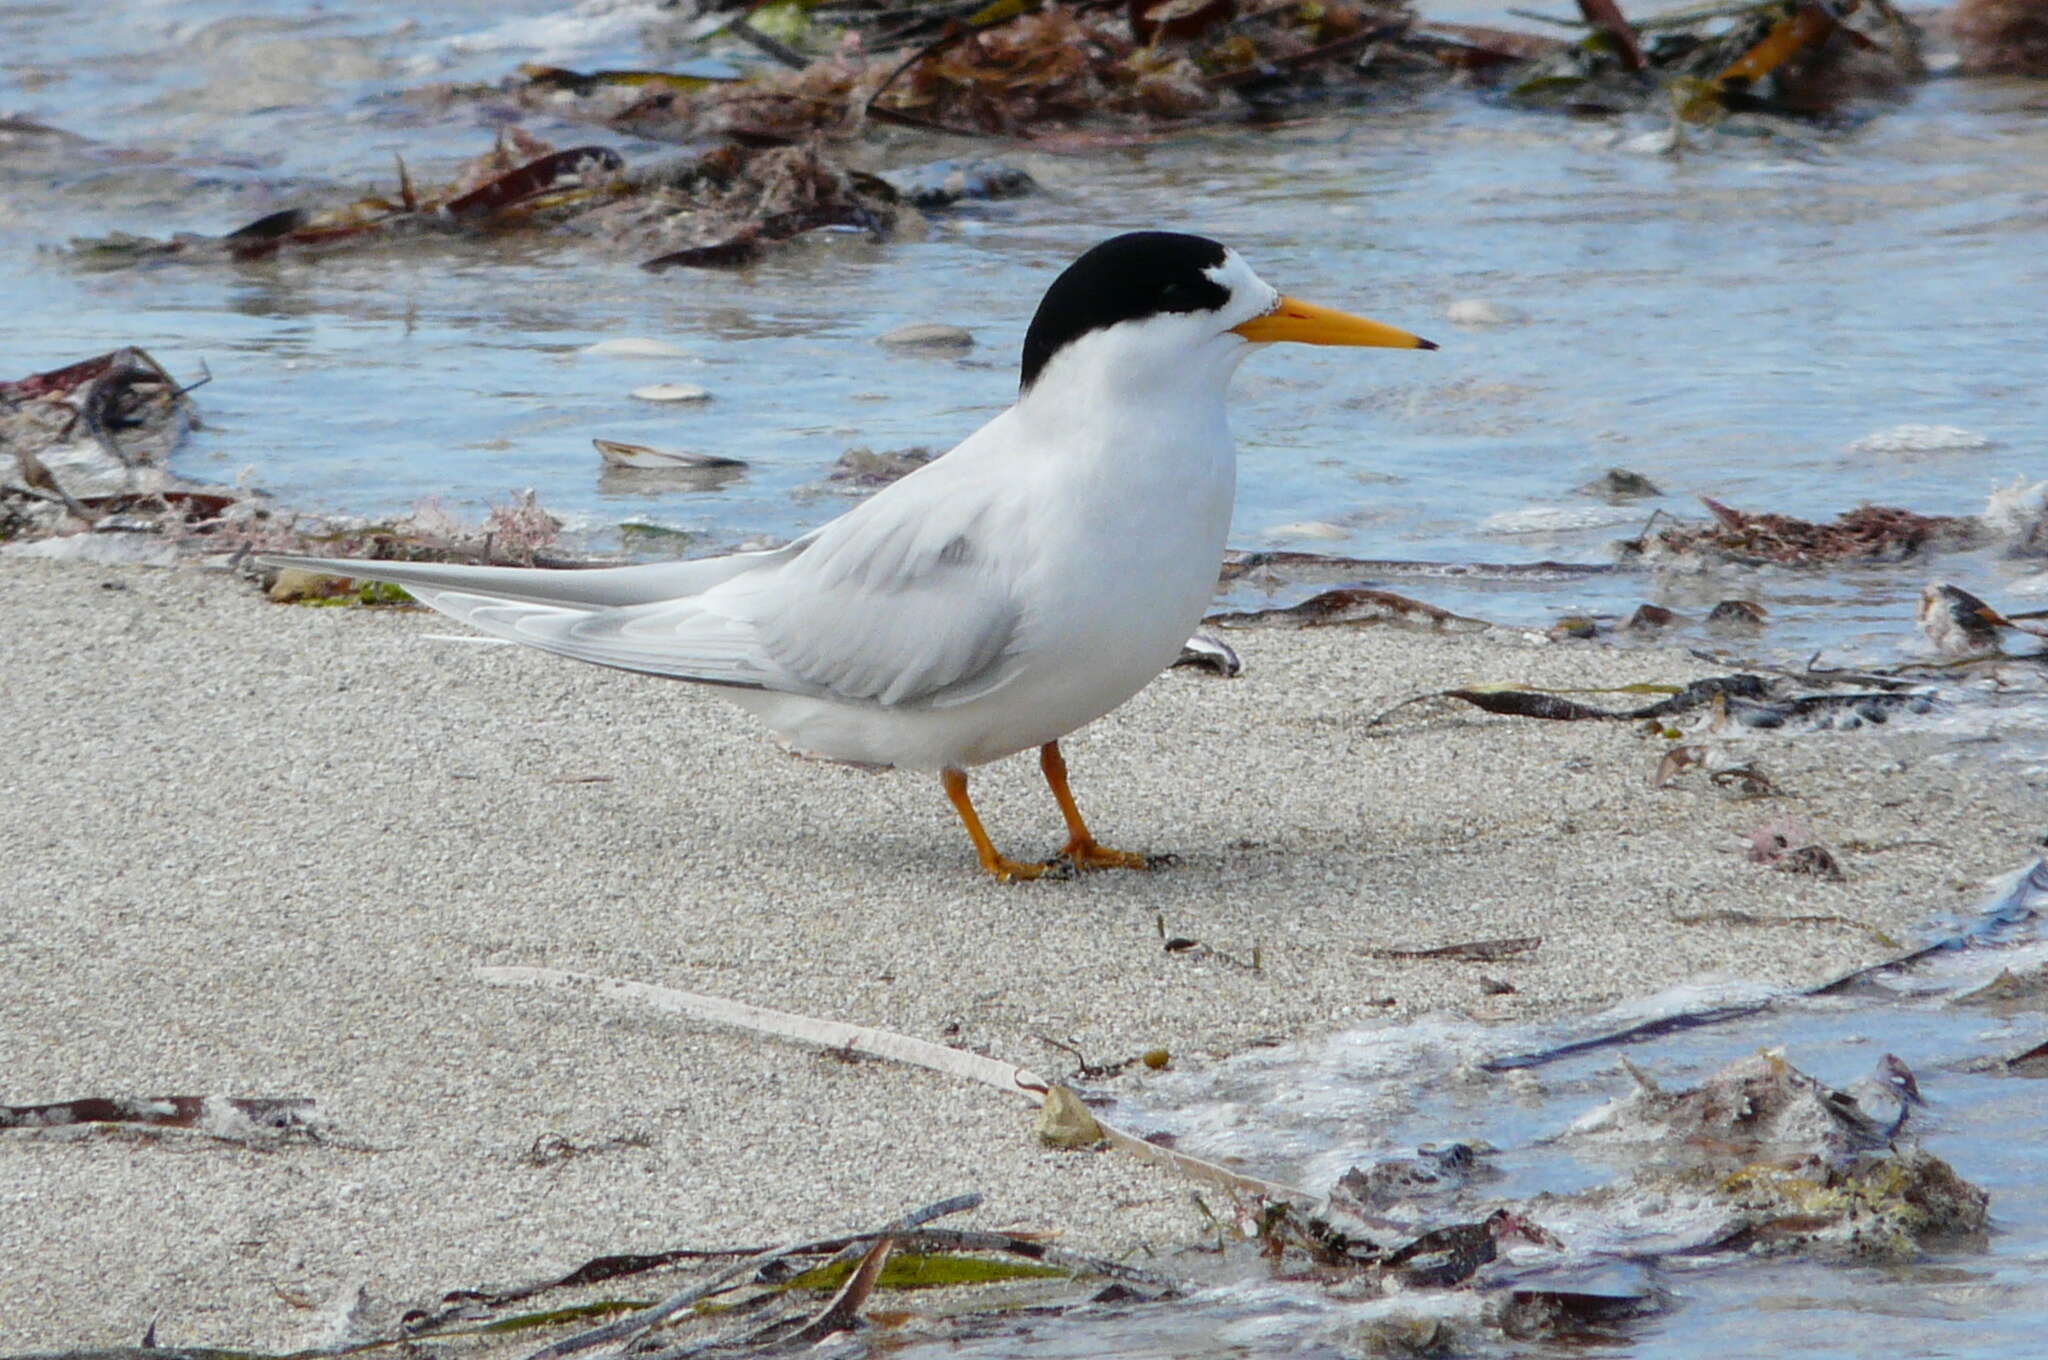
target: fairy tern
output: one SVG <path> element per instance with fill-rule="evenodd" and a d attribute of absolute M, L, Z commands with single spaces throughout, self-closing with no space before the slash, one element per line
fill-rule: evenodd
<path fill-rule="evenodd" d="M 1389 326 L 1282 296 L 1227 247 L 1200 236 L 1146 231 L 1113 237 L 1081 255 L 1049 287 L 1025 335 L 1018 400 L 947 454 L 906 476 L 847 513 L 776 550 L 609 569 L 559 570 L 280 557 L 276 563 L 400 584 L 423 603 L 483 632 L 587 662 L 717 687 L 801 752 L 834 760 L 937 772 L 985 871 L 1002 881 L 1037 878 L 1049 869 L 1152 868 L 1153 857 L 1102 847 L 1089 832 L 1070 791 L 1058 740 L 1118 707 L 1175 661 L 1213 596 L 1235 496 L 1235 455 L 1224 402 L 1231 375 L 1254 350 L 1271 342 L 1434 349 L 1433 343 Z M 1054 862 L 1017 861 L 997 852 L 969 799 L 967 769 L 1035 747 L 1069 836 Z"/>

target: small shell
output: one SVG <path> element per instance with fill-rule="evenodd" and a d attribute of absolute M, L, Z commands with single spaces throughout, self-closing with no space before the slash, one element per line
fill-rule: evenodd
<path fill-rule="evenodd" d="M 648 338 L 621 338 L 597 342 L 585 347 L 581 352 L 586 356 L 634 359 L 658 359 L 686 357 L 688 352 L 682 348 L 669 342 Z"/>
<path fill-rule="evenodd" d="M 1994 446 L 1994 441 L 1982 434 L 1953 426 L 1917 424 L 1902 424 L 1864 436 L 1848 446 L 1849 451 L 1858 453 L 1903 454 L 1983 451 Z"/>
<path fill-rule="evenodd" d="M 722 456 L 667 449 L 596 438 L 592 441 L 607 467 L 643 470 L 668 469 L 741 468 L 747 465 L 741 460 Z"/>
<path fill-rule="evenodd" d="M 877 338 L 877 343 L 891 347 L 941 350 L 973 348 L 975 342 L 971 332 L 957 326 L 938 323 L 921 323 L 900 327 Z"/>
<path fill-rule="evenodd" d="M 705 402 L 711 399 L 711 393 L 703 387 L 686 383 L 664 383 L 649 385 L 633 389 L 631 394 L 634 398 L 646 401 L 666 403 L 694 403 Z"/>
<path fill-rule="evenodd" d="M 1484 299 L 1462 299 L 1448 304 L 1445 312 L 1446 318 L 1454 324 L 1474 326 L 1490 326 L 1510 324 L 1521 319 L 1520 314 L 1511 308 Z"/>

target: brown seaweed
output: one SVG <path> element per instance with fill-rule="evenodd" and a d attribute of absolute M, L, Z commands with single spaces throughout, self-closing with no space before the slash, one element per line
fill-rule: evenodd
<path fill-rule="evenodd" d="M 1964 517 L 1927 515 L 1897 507 L 1862 505 L 1825 524 L 1779 514 L 1739 510 L 1703 495 L 1701 499 L 1713 518 L 1705 524 L 1678 524 L 1621 544 L 1623 551 L 1635 555 L 1709 556 L 1749 565 L 1810 566 L 1850 562 L 1896 562 L 1911 559 L 1935 547 L 1968 543 L 1977 533 L 1974 521 Z"/>

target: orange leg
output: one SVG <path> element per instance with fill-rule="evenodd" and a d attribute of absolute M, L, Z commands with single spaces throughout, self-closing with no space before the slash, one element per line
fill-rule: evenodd
<path fill-rule="evenodd" d="M 1011 860 L 998 853 L 986 832 L 969 798 L 967 776 L 962 770 L 948 768 L 942 772 L 942 786 L 972 841 L 981 867 L 1001 882 L 1036 879 L 1045 873 L 1048 865 Z"/>
<path fill-rule="evenodd" d="M 1041 769 L 1059 806 L 1069 832 L 1069 838 L 1060 855 L 1078 870 L 1117 868 L 1149 870 L 1162 861 L 1141 853 L 1114 850 L 1099 845 L 1088 830 L 1069 788 L 1066 765 L 1055 740 L 1041 747 Z"/>

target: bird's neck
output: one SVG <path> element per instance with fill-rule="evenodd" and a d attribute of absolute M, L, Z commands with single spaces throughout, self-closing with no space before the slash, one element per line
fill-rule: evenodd
<path fill-rule="evenodd" d="M 1181 449 L 1193 455 L 1230 447 L 1232 430 L 1221 389 L 1172 393 L 1167 397 L 1149 397 L 1110 385 L 1065 385 L 1053 392 L 1038 386 L 1021 396 L 1009 416 L 1026 435 L 1026 446 L 1060 452 L 1062 457 L 1109 455 L 1119 460 L 1142 449 Z"/>
<path fill-rule="evenodd" d="M 1078 452 L 1181 446 L 1191 453 L 1229 447 L 1230 437 L 1225 398 L 1230 374 L 1209 372 L 1206 365 L 1194 364 L 1182 372 L 1154 370 L 1134 375 L 1130 370 L 1077 365 L 1063 366 L 1020 395 L 1011 417 L 1040 446 Z"/>

